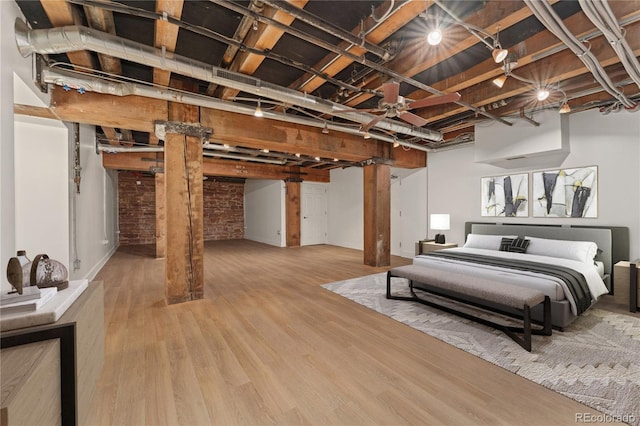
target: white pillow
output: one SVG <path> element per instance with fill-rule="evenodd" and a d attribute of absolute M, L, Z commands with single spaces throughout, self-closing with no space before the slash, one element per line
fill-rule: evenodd
<path fill-rule="evenodd" d="M 514 235 L 494 235 L 472 234 L 468 234 L 467 239 L 463 247 L 466 248 L 487 249 L 490 250 L 499 250 L 502 238 L 518 238 Z"/>
<path fill-rule="evenodd" d="M 527 254 L 540 255 L 573 260 L 589 263 L 593 263 L 598 249 L 596 243 L 588 241 L 579 241 L 559 240 L 529 237 L 524 238 L 531 240 L 527 249 Z"/>

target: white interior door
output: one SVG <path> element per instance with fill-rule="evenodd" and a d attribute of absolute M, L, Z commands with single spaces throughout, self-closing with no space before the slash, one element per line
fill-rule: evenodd
<path fill-rule="evenodd" d="M 301 246 L 308 245 L 326 244 L 327 238 L 327 203 L 326 184 L 306 183 L 302 183 L 301 188 Z"/>

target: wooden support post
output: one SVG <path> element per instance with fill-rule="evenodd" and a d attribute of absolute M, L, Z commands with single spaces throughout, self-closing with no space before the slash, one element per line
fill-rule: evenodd
<path fill-rule="evenodd" d="M 166 124 L 165 151 L 166 223 L 166 239 L 171 242 L 166 247 L 165 278 L 166 299 L 168 304 L 203 298 L 204 280 L 203 255 L 204 246 L 203 237 L 203 223 L 202 136 L 194 135 L 205 130 L 197 125 L 170 122 Z"/>
<path fill-rule="evenodd" d="M 166 255 L 166 203 L 165 178 L 164 173 L 155 173 L 155 207 L 156 229 L 155 235 L 156 239 L 156 258 L 164 258 Z"/>
<path fill-rule="evenodd" d="M 373 164 L 364 166 L 364 264 L 371 266 L 390 266 L 390 260 L 390 166 L 385 164 Z"/>
<path fill-rule="evenodd" d="M 299 181 L 286 181 L 286 247 L 296 247 L 300 246 L 300 228 L 301 224 L 300 219 L 301 204 L 300 195 L 300 191 L 301 185 Z"/>

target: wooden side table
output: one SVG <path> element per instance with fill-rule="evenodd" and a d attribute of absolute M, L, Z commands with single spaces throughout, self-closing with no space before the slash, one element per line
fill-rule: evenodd
<path fill-rule="evenodd" d="M 628 305 L 630 312 L 637 312 L 640 305 L 640 293 L 639 288 L 640 284 L 638 280 L 638 273 L 640 270 L 640 259 L 633 262 L 625 261 L 618 261 L 614 266 L 614 293 L 613 298 L 616 303 Z M 631 268 L 631 264 L 635 266 L 635 268 Z"/>
<path fill-rule="evenodd" d="M 449 243 L 439 244 L 432 240 L 421 240 L 416 243 L 416 256 L 428 252 L 436 251 L 438 250 L 457 247 L 458 245 L 455 243 Z"/>

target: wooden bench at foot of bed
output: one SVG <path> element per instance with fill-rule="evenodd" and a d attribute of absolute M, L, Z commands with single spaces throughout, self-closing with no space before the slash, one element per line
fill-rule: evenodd
<path fill-rule="evenodd" d="M 407 265 L 391 269 L 387 274 L 387 287 L 386 298 L 391 299 L 415 301 L 500 329 L 525 349 L 531 351 L 531 334 L 552 335 L 551 318 L 551 307 L 550 298 L 539 291 L 465 274 L 450 272 L 419 265 Z M 479 307 L 502 314 L 514 315 L 495 308 L 496 305 L 512 308 L 519 312 L 523 321 L 523 327 L 513 327 L 491 321 L 451 307 L 418 297 L 415 292 L 416 289 L 467 304 Z M 400 296 L 391 294 L 391 281 L 393 277 L 403 278 L 409 280 L 409 288 L 412 296 Z M 542 328 L 532 328 L 531 308 L 539 304 L 543 304 L 543 321 Z M 522 338 L 515 333 L 523 333 Z"/>

